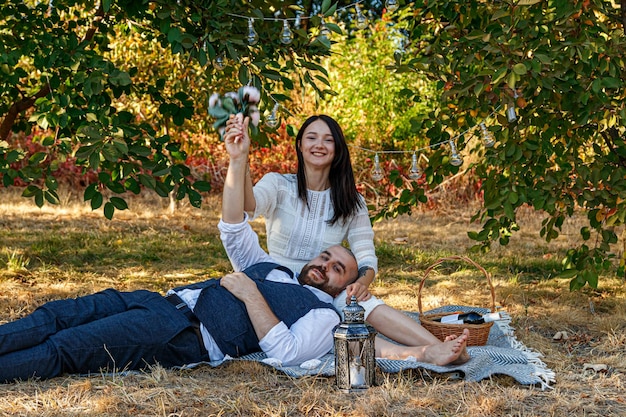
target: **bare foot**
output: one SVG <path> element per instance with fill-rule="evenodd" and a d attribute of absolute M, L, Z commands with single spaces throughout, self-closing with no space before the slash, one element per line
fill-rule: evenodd
<path fill-rule="evenodd" d="M 449 363 L 450 364 L 455 365 L 459 365 L 464 363 L 468 361 L 471 357 L 467 351 L 467 349 L 465 345 L 462 349 L 461 353 L 458 358 Z M 451 341 L 456 339 L 458 337 L 454 335 L 450 335 L 445 338 L 445 342 Z M 469 330 L 466 329 L 468 336 L 469 338 Z M 466 341 L 467 343 L 467 338 Z"/>
<path fill-rule="evenodd" d="M 466 345 L 469 334 L 469 329 L 464 329 L 462 334 L 458 336 L 453 335 L 446 337 L 445 341 L 439 344 L 431 345 L 427 346 L 424 351 L 426 362 L 427 362 L 442 366 L 450 364 L 461 364 L 467 362 L 470 358 L 470 357 L 466 349 Z"/>

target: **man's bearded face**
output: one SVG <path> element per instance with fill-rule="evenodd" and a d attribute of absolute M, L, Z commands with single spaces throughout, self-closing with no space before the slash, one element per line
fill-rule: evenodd
<path fill-rule="evenodd" d="M 312 287 L 317 288 L 325 292 L 334 297 L 340 293 L 344 289 L 333 286 L 329 283 L 329 279 L 324 268 L 319 266 L 307 264 L 303 268 L 298 278 L 301 285 L 308 285 Z"/>

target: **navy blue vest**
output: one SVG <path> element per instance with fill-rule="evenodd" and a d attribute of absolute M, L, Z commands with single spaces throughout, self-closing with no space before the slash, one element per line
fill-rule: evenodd
<path fill-rule="evenodd" d="M 202 289 L 193 311 L 214 339 L 222 352 L 233 357 L 237 357 L 260 351 L 259 342 L 246 310 L 245 304 L 220 285 L 220 280 L 212 279 L 206 281 L 174 289 Z M 335 311 L 332 305 L 321 301 L 309 290 L 299 285 L 281 283 L 265 280 L 266 276 L 273 270 L 278 268 L 293 275 L 288 269 L 273 263 L 265 262 L 253 265 L 243 271 L 248 277 L 254 280 L 259 290 L 276 316 L 289 327 L 312 309 L 321 308 L 328 308 Z"/>

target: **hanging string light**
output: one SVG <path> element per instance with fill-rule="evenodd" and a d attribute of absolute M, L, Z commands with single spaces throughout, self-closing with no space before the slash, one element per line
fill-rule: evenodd
<path fill-rule="evenodd" d="M 258 43 L 259 39 L 258 33 L 254 30 L 254 20 L 271 21 L 283 21 L 283 28 L 280 34 L 280 39 L 281 43 L 288 45 L 292 42 L 294 35 L 289 26 L 289 20 L 293 20 L 293 27 L 297 29 L 301 29 L 301 23 L 303 19 L 311 19 L 317 16 L 303 16 L 301 10 L 295 11 L 295 18 L 279 17 L 281 13 L 278 9 L 274 14 L 274 17 L 253 17 L 232 13 L 226 13 L 230 17 L 246 19 L 248 22 L 248 31 L 246 37 L 248 45 L 254 45 Z M 335 13 L 354 7 L 357 11 L 356 26 L 361 29 L 368 27 L 368 20 L 359 8 L 359 4 L 364 2 L 364 0 L 357 0 L 352 3 L 336 9 Z M 326 25 L 323 17 L 320 17 L 321 21 L 318 38 L 330 40 L 331 36 L 331 32 Z M 391 1 L 393 10 L 397 9 L 398 5 L 398 1 Z M 301 1 L 299 1 L 297 6 L 302 7 Z"/>
<path fill-rule="evenodd" d="M 373 169 L 371 173 L 371 176 L 374 181 L 380 181 L 384 178 L 384 174 L 382 169 L 381 169 L 379 157 L 378 153 L 376 153 L 374 159 L 374 165 Z"/>
<path fill-rule="evenodd" d="M 355 5 L 356 13 L 356 27 L 361 30 L 367 28 L 368 26 L 368 21 L 364 14 L 362 13 L 358 4 Z"/>
<path fill-rule="evenodd" d="M 402 154 L 412 152 L 412 161 L 408 176 L 412 180 L 418 179 L 424 175 L 424 166 L 428 166 L 430 160 L 420 151 L 439 147 L 447 143 L 451 148 L 450 164 L 454 166 L 461 166 L 464 162 L 456 147 L 455 140 L 473 130 L 480 129 L 483 135 L 483 145 L 488 146 L 491 141 L 484 141 L 485 130 L 488 136 L 493 139 L 493 134 L 487 128 L 486 123 L 483 121 L 477 125 L 469 128 L 453 138 L 436 143 L 432 143 L 424 147 L 410 151 L 397 150 L 379 151 L 365 148 L 351 144 L 348 145 L 367 152 L 375 153 L 374 160 L 374 166 L 371 172 L 371 177 L 377 181 L 383 180 L 384 172 L 380 166 L 379 154 L 390 154 L 397 153 Z M 501 106 L 497 106 L 490 115 L 485 118 L 486 119 L 491 117 L 498 112 Z"/>
<path fill-rule="evenodd" d="M 226 60 L 223 53 L 219 53 L 215 58 L 213 62 L 213 66 L 218 70 L 223 70 L 226 65 Z"/>
<path fill-rule="evenodd" d="M 450 162 L 451 165 L 456 166 L 460 166 L 463 164 L 463 160 L 461 156 L 460 156 L 458 152 L 455 144 L 453 140 L 448 140 L 451 151 Z"/>
<path fill-rule="evenodd" d="M 254 26 L 254 20 L 253 18 L 249 18 L 248 22 L 248 26 L 247 39 L 249 45 L 253 46 L 257 44 L 259 39 L 259 34 L 255 31 Z"/>
<path fill-rule="evenodd" d="M 331 32 L 326 25 L 324 20 L 322 17 L 319 30 L 319 36 L 328 40 L 330 40 L 331 36 Z"/>
<path fill-rule="evenodd" d="M 299 29 L 301 25 L 301 13 L 297 11 L 294 23 L 294 27 L 295 29 Z"/>
<path fill-rule="evenodd" d="M 418 180 L 422 175 L 423 174 L 419 166 L 418 162 L 418 158 L 416 153 L 413 153 L 412 158 L 412 162 L 409 174 L 409 178 L 412 180 Z"/>
<path fill-rule="evenodd" d="M 515 101 L 518 97 L 517 91 L 516 93 L 515 91 L 513 99 L 514 100 L 509 103 L 506 111 L 507 117 L 508 122 L 511 123 L 515 122 L 517 119 L 517 117 L 515 105 Z"/>
<path fill-rule="evenodd" d="M 280 35 L 280 42 L 286 45 L 292 43 L 294 35 L 289 26 L 289 22 L 285 19 L 283 22 L 283 28 Z"/>
<path fill-rule="evenodd" d="M 491 131 L 488 130 L 484 122 L 479 123 L 481 130 L 483 145 L 487 148 L 493 147 L 495 144 L 495 140 L 493 135 Z"/>
<path fill-rule="evenodd" d="M 277 113 L 279 107 L 279 103 L 277 102 L 276 102 L 273 108 L 271 113 L 267 118 L 265 121 L 266 126 L 267 126 L 272 129 L 274 129 L 278 126 L 279 120 Z"/>
<path fill-rule="evenodd" d="M 386 0 L 385 5 L 386 10 L 389 12 L 393 12 L 399 8 L 399 5 L 397 0 Z"/>

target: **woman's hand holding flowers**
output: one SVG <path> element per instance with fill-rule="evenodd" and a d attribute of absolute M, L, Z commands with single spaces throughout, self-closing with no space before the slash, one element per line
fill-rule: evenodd
<path fill-rule="evenodd" d="M 223 137 L 226 148 L 231 160 L 246 158 L 246 163 L 248 155 L 250 143 L 250 139 L 248 133 L 248 128 L 250 121 L 250 117 L 245 117 L 245 119 L 241 113 L 234 115 L 230 115 L 226 123 Z"/>
<path fill-rule="evenodd" d="M 229 92 L 221 96 L 217 93 L 213 93 L 209 100 L 209 114 L 217 119 L 212 126 L 219 131 L 222 138 L 224 138 L 224 134 L 231 115 L 242 114 L 242 123 L 244 118 L 248 117 L 250 122 L 249 126 L 254 136 L 258 131 L 258 124 L 260 120 L 260 112 L 257 105 L 260 101 L 260 93 L 258 89 L 252 86 L 243 86 L 239 88 L 237 93 L 233 92 Z"/>

